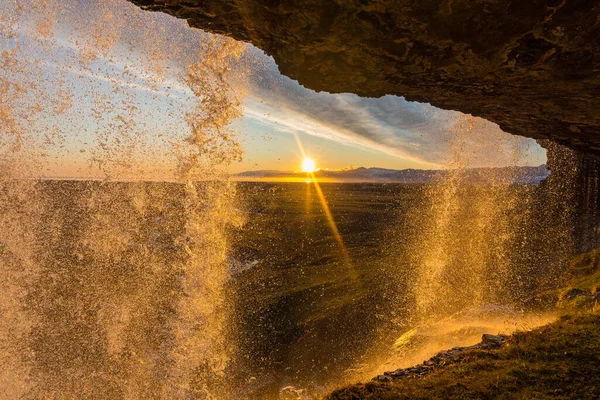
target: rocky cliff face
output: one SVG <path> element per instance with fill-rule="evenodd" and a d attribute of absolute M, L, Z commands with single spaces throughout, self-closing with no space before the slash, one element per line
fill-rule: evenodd
<path fill-rule="evenodd" d="M 188 20 L 191 26 L 250 42 L 274 57 L 282 73 L 317 91 L 350 92 L 363 96 L 376 97 L 389 94 L 479 116 L 497 123 L 507 132 L 535 138 L 546 138 L 593 156 L 600 157 L 600 1 L 596 0 L 337 0 L 130 0 L 146 9 L 165 12 Z"/>
<path fill-rule="evenodd" d="M 547 160 L 546 167 L 551 170 L 551 174 L 538 188 L 538 200 L 545 204 L 546 211 L 555 212 L 555 216 L 547 217 L 556 220 L 563 219 L 563 225 L 572 227 L 570 239 L 573 253 L 587 252 L 600 246 L 600 182 L 600 161 L 588 158 L 573 150 L 549 141 L 540 141 L 540 145 L 547 149 Z"/>

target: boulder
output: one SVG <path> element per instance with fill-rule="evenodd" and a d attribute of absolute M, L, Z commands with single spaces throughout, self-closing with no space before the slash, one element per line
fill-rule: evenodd
<path fill-rule="evenodd" d="M 559 297 L 559 301 L 571 301 L 579 297 L 582 297 L 591 298 L 592 296 L 591 292 L 582 289 L 576 288 L 570 288 L 561 293 Z"/>

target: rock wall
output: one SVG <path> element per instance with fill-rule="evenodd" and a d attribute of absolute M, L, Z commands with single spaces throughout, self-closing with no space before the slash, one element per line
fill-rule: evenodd
<path fill-rule="evenodd" d="M 149 10 L 160 11 L 188 20 L 191 26 L 250 42 L 274 57 L 282 73 L 317 91 L 350 92 L 363 96 L 376 97 L 388 94 L 403 96 L 410 100 L 430 103 L 440 108 L 456 110 L 482 117 L 497 123 L 507 132 L 540 139 L 549 139 L 600 159 L 600 0 L 594 0 L 304 0 L 129 0 Z"/>
<path fill-rule="evenodd" d="M 571 228 L 570 237 L 562 239 L 570 241 L 571 253 L 587 252 L 600 245 L 600 161 L 588 158 L 573 150 L 550 141 L 540 141 L 541 145 L 547 149 L 547 168 L 551 170 L 551 175 L 538 187 L 537 198 L 545 204 L 545 212 L 555 212 L 554 216 L 545 216 L 557 220 L 564 219 L 560 224 Z"/>

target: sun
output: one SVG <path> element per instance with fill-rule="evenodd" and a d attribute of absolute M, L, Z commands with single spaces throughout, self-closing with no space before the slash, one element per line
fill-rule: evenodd
<path fill-rule="evenodd" d="M 302 172 L 306 172 L 311 173 L 316 171 L 316 165 L 314 160 L 310 158 L 304 158 L 303 162 L 302 163 Z"/>

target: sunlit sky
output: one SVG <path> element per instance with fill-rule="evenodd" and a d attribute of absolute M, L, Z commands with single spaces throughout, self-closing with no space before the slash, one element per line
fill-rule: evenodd
<path fill-rule="evenodd" d="M 144 148 L 135 159 L 160 170 L 160 158 L 151 155 L 172 151 L 167 147 L 177 138 L 184 137 L 187 130 L 185 115 L 193 105 L 193 95 L 182 80 L 188 64 L 198 61 L 198 46 L 209 35 L 187 27 L 187 23 L 164 14 L 144 12 L 124 0 L 96 1 L 27 0 L 20 2 L 27 11 L 15 12 L 14 2 L 2 2 L 0 13 L 11 18 L 18 39 L 2 37 L 0 50 L 13 50 L 18 40 L 20 65 L 3 70 L 9 80 L 37 84 L 36 101 L 42 110 L 27 118 L 28 129 L 56 133 L 47 151 L 50 161 L 43 174 L 57 176 L 76 176 L 82 173 L 102 142 L 101 151 L 109 152 L 107 142 L 116 140 L 110 135 L 115 129 L 128 130 L 136 146 Z M 465 118 L 459 113 L 440 110 L 425 104 L 407 102 L 401 97 L 363 98 L 350 94 L 316 93 L 281 75 L 274 60 L 249 44 L 241 64 L 246 73 L 245 78 L 235 84 L 244 86 L 244 116 L 233 124 L 240 133 L 246 149 L 244 160 L 231 166 L 230 172 L 253 170 L 299 170 L 303 159 L 293 135 L 298 136 L 309 156 L 315 160 L 318 168 L 338 169 L 363 166 L 399 169 L 410 168 L 432 169 L 447 166 L 450 159 L 456 162 L 458 145 L 468 166 L 537 165 L 545 163 L 545 153 L 533 140 L 510 137 L 493 124 L 478 120 L 473 131 L 465 135 L 453 128 Z M 121 139 L 117 147 L 122 151 Z"/>

